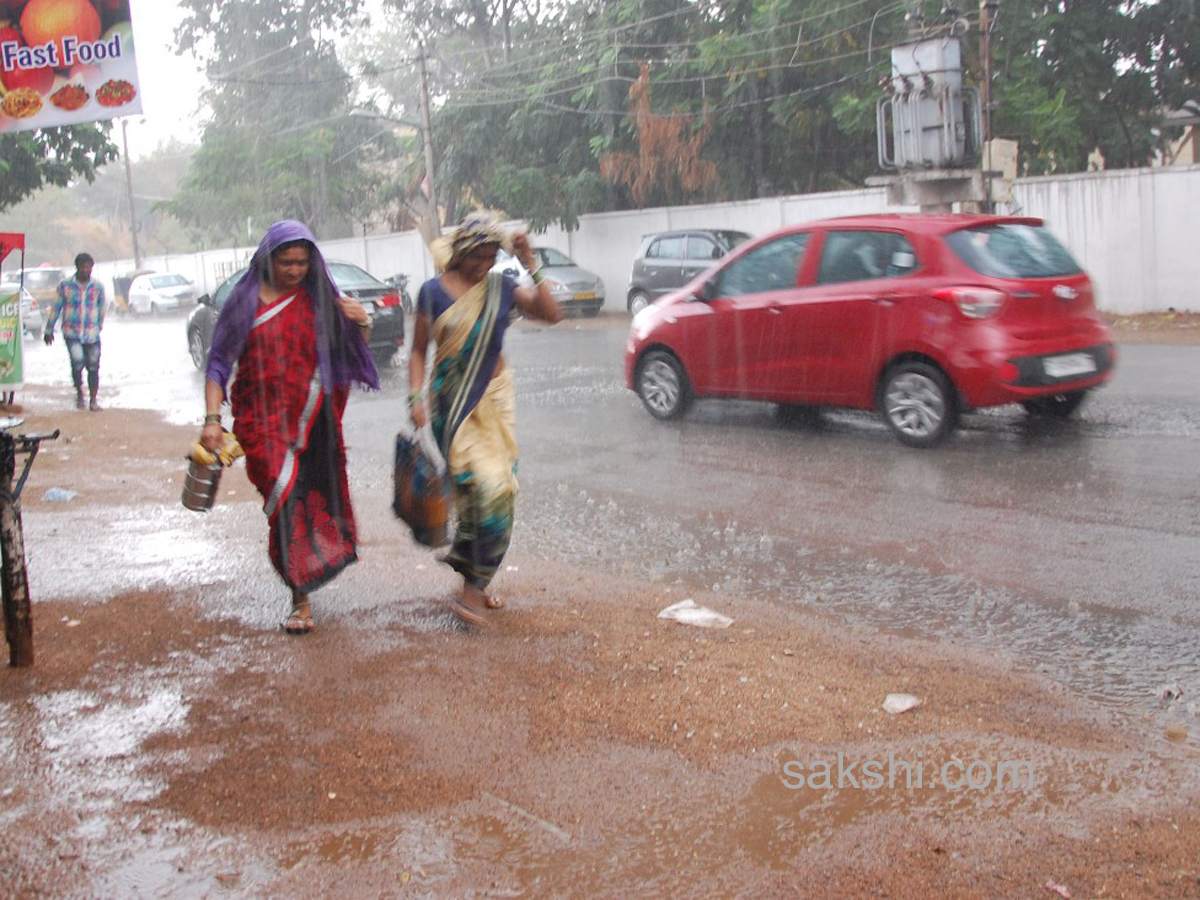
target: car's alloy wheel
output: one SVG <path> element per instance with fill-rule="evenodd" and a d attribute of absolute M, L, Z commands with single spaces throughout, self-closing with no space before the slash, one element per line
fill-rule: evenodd
<path fill-rule="evenodd" d="M 207 353 L 204 342 L 198 329 L 194 329 L 189 333 L 188 344 L 189 352 L 192 360 L 195 366 L 198 370 L 203 370 L 205 366 L 207 357 Z"/>
<path fill-rule="evenodd" d="M 655 417 L 661 419 L 671 419 L 682 415 L 690 405 L 692 398 L 690 385 L 681 365 L 675 357 L 663 351 L 651 351 L 639 366 L 636 384 L 638 393 L 648 411 Z"/>
<path fill-rule="evenodd" d="M 636 315 L 650 305 L 651 301 L 649 297 L 645 292 L 637 291 L 628 298 L 628 308 L 631 315 Z"/>
<path fill-rule="evenodd" d="M 1022 401 L 1022 406 L 1029 415 L 1057 419 L 1064 419 L 1069 417 L 1082 405 L 1088 394 L 1086 390 L 1054 394 Z"/>
<path fill-rule="evenodd" d="M 919 362 L 897 364 L 887 375 L 882 396 L 883 412 L 888 425 L 900 441 L 913 447 L 931 447 L 945 440 L 957 425 L 958 411 L 956 399 L 944 374 L 934 366 Z"/>

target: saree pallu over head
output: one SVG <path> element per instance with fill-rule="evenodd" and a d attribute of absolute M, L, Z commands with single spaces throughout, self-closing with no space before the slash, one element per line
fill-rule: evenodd
<path fill-rule="evenodd" d="M 340 293 L 317 246 L 315 237 L 305 224 L 292 220 L 283 220 L 270 226 L 253 256 L 249 268 L 233 289 L 218 318 L 206 369 L 206 378 L 226 387 L 233 369 L 243 351 L 257 312 L 260 287 L 270 274 L 271 254 L 282 245 L 299 240 L 307 241 L 310 255 L 310 266 L 304 285 L 315 311 L 315 342 L 322 385 L 327 392 L 356 383 L 370 389 L 379 389 L 378 373 L 372 356 L 360 329 L 345 317 L 337 302 Z"/>

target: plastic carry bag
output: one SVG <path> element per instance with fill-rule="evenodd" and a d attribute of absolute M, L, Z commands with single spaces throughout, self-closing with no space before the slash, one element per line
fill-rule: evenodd
<path fill-rule="evenodd" d="M 395 450 L 393 511 L 412 531 L 414 540 L 428 547 L 438 547 L 449 543 L 449 508 L 450 488 L 446 463 L 439 450 L 430 427 L 427 425 L 415 431 L 402 431 L 397 434 Z"/>

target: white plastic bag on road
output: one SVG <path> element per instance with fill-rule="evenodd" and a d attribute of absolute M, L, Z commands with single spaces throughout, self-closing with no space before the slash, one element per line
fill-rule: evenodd
<path fill-rule="evenodd" d="M 899 714 L 915 708 L 921 704 L 921 700 L 910 694 L 894 693 L 887 695 L 883 703 L 883 709 L 890 714 Z"/>
<path fill-rule="evenodd" d="M 658 618 L 674 620 L 684 624 L 710 628 L 725 628 L 732 624 L 733 619 L 705 607 L 698 606 L 689 598 L 666 607 L 658 613 Z"/>

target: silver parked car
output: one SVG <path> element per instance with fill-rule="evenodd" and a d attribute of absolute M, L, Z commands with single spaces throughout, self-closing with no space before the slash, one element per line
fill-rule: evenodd
<path fill-rule="evenodd" d="M 532 249 L 546 283 L 565 313 L 577 312 L 588 317 L 596 316 L 604 304 L 605 291 L 602 279 L 594 273 L 579 266 L 563 253 L 553 248 L 540 247 Z M 515 257 L 501 250 L 493 269 L 501 271 L 514 277 L 520 284 L 531 285 L 532 280 Z"/>

